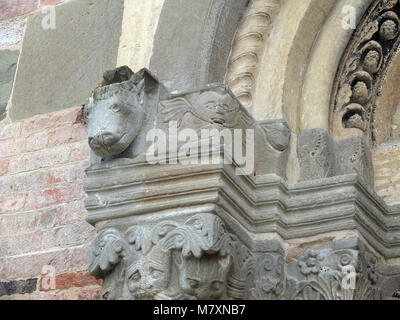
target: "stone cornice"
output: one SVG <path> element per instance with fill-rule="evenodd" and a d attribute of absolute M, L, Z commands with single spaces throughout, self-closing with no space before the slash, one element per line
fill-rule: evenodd
<path fill-rule="evenodd" d="M 360 176 L 353 174 L 291 184 L 287 184 L 281 177 L 270 175 L 261 177 L 245 176 L 237 176 L 234 172 L 234 165 L 152 165 L 142 162 L 119 159 L 113 164 L 97 165 L 89 170 L 85 188 L 88 195 L 86 202 L 88 213 L 87 220 L 93 224 L 105 220 L 145 214 L 176 208 L 215 205 L 214 210 L 219 209 L 230 214 L 250 232 L 261 233 L 277 232 L 283 239 L 300 238 L 333 231 L 356 229 L 360 232 L 384 258 L 400 257 L 400 206 L 387 206 Z"/>

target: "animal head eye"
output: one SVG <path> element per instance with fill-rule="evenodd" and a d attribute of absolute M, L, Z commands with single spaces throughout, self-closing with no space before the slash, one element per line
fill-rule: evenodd
<path fill-rule="evenodd" d="M 187 280 L 189 285 L 190 285 L 191 288 L 195 289 L 199 287 L 199 281 L 197 280 L 188 278 Z"/>
<path fill-rule="evenodd" d="M 161 277 L 162 274 L 163 273 L 157 270 L 153 270 L 151 273 L 151 275 L 153 278 L 157 278 L 156 279 Z"/>
<path fill-rule="evenodd" d="M 119 105 L 115 104 L 113 105 L 112 105 L 110 109 L 114 112 L 117 113 L 121 111 L 121 107 Z"/>
<path fill-rule="evenodd" d="M 234 108 L 226 104 L 224 104 L 223 107 L 224 111 L 229 112 L 235 111 L 234 110 Z"/>
<path fill-rule="evenodd" d="M 224 283 L 224 282 L 217 280 L 216 280 L 212 282 L 212 288 L 216 290 L 220 290 L 223 287 Z"/>
<path fill-rule="evenodd" d="M 86 106 L 84 109 L 84 118 L 87 119 L 90 117 L 91 113 L 90 109 L 88 109 L 90 108 Z"/>
<path fill-rule="evenodd" d="M 141 278 L 140 272 L 137 269 L 134 273 L 129 276 L 129 280 L 131 280 L 136 281 L 136 282 L 140 280 Z"/>

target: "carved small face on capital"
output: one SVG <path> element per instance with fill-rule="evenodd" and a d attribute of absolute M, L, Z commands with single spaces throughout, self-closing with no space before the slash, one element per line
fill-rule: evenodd
<path fill-rule="evenodd" d="M 372 74 L 377 72 L 378 70 L 380 59 L 380 54 L 375 50 L 370 50 L 366 55 L 363 62 L 364 63 L 364 67 L 366 70 L 367 71 Z"/>
<path fill-rule="evenodd" d="M 178 267 L 179 275 L 179 285 L 180 289 L 187 299 L 208 300 L 218 299 L 225 293 L 227 280 L 227 276 L 231 263 L 231 256 L 222 257 L 217 254 L 213 255 L 205 254 L 201 258 L 189 257 L 177 257 L 175 261 Z"/>
<path fill-rule="evenodd" d="M 89 145 L 96 155 L 105 158 L 117 155 L 123 152 L 135 139 L 139 133 L 145 116 L 143 90 L 144 84 L 144 80 L 137 86 L 127 86 L 123 84 L 115 84 L 105 87 L 97 88 L 93 97 L 88 99 L 84 109 L 85 120 L 88 125 Z"/>
<path fill-rule="evenodd" d="M 392 40 L 397 36 L 398 32 L 398 26 L 396 22 L 392 20 L 387 20 L 381 25 L 380 30 L 380 34 L 383 38 L 383 39 L 388 41 L 391 40 Z"/>
<path fill-rule="evenodd" d="M 238 102 L 233 99 L 228 93 L 221 90 L 216 91 L 210 91 L 204 92 L 199 95 L 194 99 L 194 104 L 195 112 L 199 114 L 200 118 L 204 119 L 205 121 L 214 123 L 222 125 L 229 127 L 234 126 L 236 122 L 237 112 L 239 108 Z"/>
<path fill-rule="evenodd" d="M 170 278 L 170 254 L 154 246 L 149 253 L 145 255 L 138 261 L 132 264 L 127 270 L 127 282 L 128 288 L 134 300 L 149 300 L 154 299 L 156 295 L 167 289 Z"/>

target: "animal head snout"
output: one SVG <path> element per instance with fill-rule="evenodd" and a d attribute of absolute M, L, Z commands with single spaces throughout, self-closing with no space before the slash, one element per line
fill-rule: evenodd
<path fill-rule="evenodd" d="M 93 136 L 89 136 L 89 145 L 94 148 L 100 146 L 105 145 L 109 146 L 114 144 L 118 142 L 120 139 L 120 137 L 112 133 L 108 132 L 102 132 Z"/>

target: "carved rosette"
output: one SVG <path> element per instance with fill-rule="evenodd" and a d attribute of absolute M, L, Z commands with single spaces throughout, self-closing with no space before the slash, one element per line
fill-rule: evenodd
<path fill-rule="evenodd" d="M 297 267 L 289 277 L 287 284 L 286 299 L 295 300 L 373 300 L 381 298 L 377 285 L 379 278 L 376 268 L 377 266 L 377 260 L 375 256 L 365 251 L 362 247 L 357 246 L 346 246 L 346 240 L 333 244 L 334 248 L 310 249 L 306 250 L 302 256 L 291 265 Z"/>
<path fill-rule="evenodd" d="M 374 123 L 374 114 L 380 111 L 376 109 L 376 99 L 379 94 L 380 86 L 388 66 L 399 45 L 400 23 L 400 5 L 398 0 L 380 0 L 374 2 L 360 23 L 344 55 L 337 75 L 332 98 L 330 126 L 335 138 L 366 135 L 373 141 L 375 140 Z M 349 134 L 348 129 L 354 130 Z"/>

